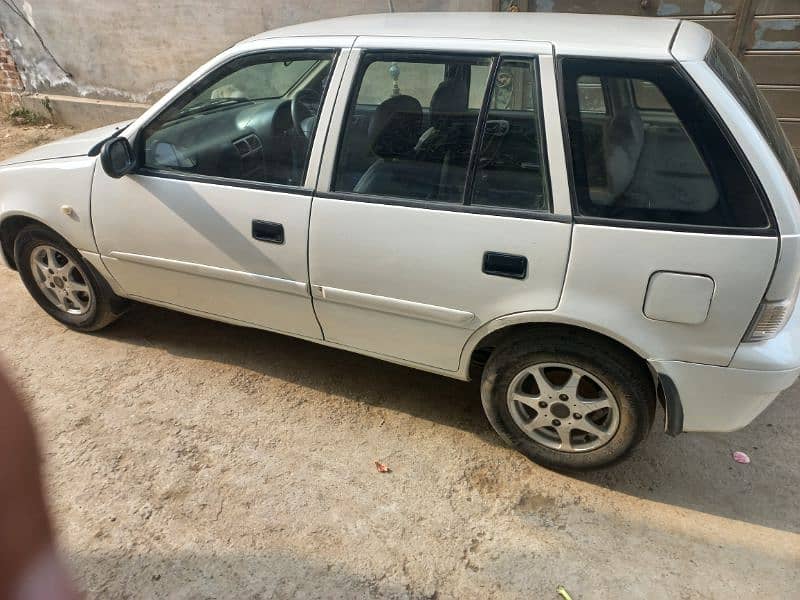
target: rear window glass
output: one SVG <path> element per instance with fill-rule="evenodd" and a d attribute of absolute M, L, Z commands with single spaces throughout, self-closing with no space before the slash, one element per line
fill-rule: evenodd
<path fill-rule="evenodd" d="M 705 60 L 709 66 L 737 99 L 750 116 L 765 138 L 783 167 L 793 187 L 797 198 L 800 199 L 800 167 L 790 143 L 767 100 L 757 87 L 748 73 L 741 64 L 725 46 L 715 38 Z"/>

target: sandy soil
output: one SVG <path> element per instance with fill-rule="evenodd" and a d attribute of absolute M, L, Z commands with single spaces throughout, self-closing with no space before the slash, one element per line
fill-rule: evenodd
<path fill-rule="evenodd" d="M 16 125 L 9 120 L 0 117 L 0 160 L 4 160 L 23 151 L 55 140 L 75 132 L 71 129 L 55 125 L 33 126 Z"/>
<path fill-rule="evenodd" d="M 658 431 L 627 461 L 610 469 L 571 478 L 537 467 L 500 443 L 482 414 L 476 387 L 277 335 L 225 325 L 141 305 L 102 333 L 81 336 L 52 321 L 27 295 L 15 272 L 0 269 L 0 354 L 30 402 L 45 450 L 47 482 L 64 552 L 89 598 L 362 598 L 556 598 L 555 587 L 563 583 L 575 599 L 790 598 L 800 589 L 800 471 L 798 447 L 800 385 L 786 392 L 747 430 L 727 435 L 685 434 L 673 440 Z M 7 154 L 57 134 L 55 130 L 0 128 L 0 152 Z M 731 450 L 747 451 L 754 462 L 746 466 L 732 462 Z M 378 458 L 393 470 L 381 475 L 372 464 Z"/>

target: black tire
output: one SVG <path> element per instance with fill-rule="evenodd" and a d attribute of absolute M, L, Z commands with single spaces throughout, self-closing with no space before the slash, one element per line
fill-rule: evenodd
<path fill-rule="evenodd" d="M 83 259 L 79 252 L 60 236 L 51 230 L 39 225 L 31 225 L 21 229 L 14 242 L 14 259 L 21 278 L 26 288 L 42 309 L 59 322 L 75 330 L 85 332 L 97 331 L 107 326 L 124 313 L 128 305 L 127 301 L 113 293 L 109 285 L 90 264 Z M 56 306 L 40 289 L 31 268 L 31 255 L 38 246 L 49 245 L 59 253 L 70 260 L 79 268 L 84 282 L 91 290 L 88 310 L 82 314 L 72 314 Z"/>
<path fill-rule="evenodd" d="M 655 408 L 655 391 L 652 379 L 646 368 L 626 351 L 614 344 L 599 337 L 558 328 L 543 328 L 529 337 L 508 340 L 493 352 L 483 372 L 481 383 L 481 396 L 484 409 L 492 426 L 507 443 L 538 464 L 560 470 L 572 471 L 592 469 L 611 464 L 621 459 L 646 437 L 653 421 Z M 619 419 L 616 431 L 610 439 L 598 448 L 581 452 L 568 452 L 552 448 L 538 442 L 523 431 L 512 416 L 507 397 L 509 387 L 516 376 L 525 369 L 540 363 L 561 363 L 574 366 L 590 374 L 608 388 L 617 401 Z"/>

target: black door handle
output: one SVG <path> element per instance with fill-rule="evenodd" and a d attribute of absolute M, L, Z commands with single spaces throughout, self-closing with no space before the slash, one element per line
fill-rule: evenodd
<path fill-rule="evenodd" d="M 528 259 L 524 256 L 488 251 L 483 254 L 483 260 L 482 269 L 483 273 L 490 275 L 520 279 L 525 279 L 527 275 L 528 265 Z"/>
<path fill-rule="evenodd" d="M 284 231 L 283 224 L 258 220 L 252 220 L 252 237 L 257 240 L 272 243 L 283 244 L 285 240 L 284 235 Z"/>

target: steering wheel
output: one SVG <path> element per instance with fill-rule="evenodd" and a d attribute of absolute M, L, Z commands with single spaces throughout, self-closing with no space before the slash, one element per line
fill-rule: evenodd
<path fill-rule="evenodd" d="M 291 114 L 294 127 L 296 132 L 310 140 L 313 119 L 317 116 L 321 102 L 321 95 L 315 89 L 305 88 L 297 92 L 292 99 L 291 104 Z"/>

